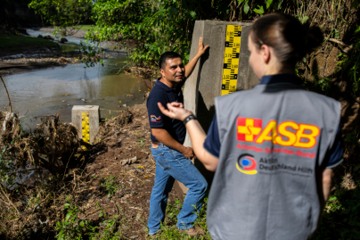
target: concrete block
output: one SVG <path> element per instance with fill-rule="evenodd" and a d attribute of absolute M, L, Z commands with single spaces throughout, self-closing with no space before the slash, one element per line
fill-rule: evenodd
<path fill-rule="evenodd" d="M 100 115 L 100 109 L 98 105 L 74 105 L 72 109 L 72 124 L 75 125 L 78 131 L 78 136 L 86 142 L 93 144 L 95 143 L 95 137 L 99 129 Z"/>
<path fill-rule="evenodd" d="M 240 50 L 238 68 L 236 91 L 251 89 L 260 82 L 255 75 L 248 62 L 250 54 L 248 50 L 248 37 L 251 23 L 212 21 L 206 20 L 204 21 L 196 21 L 193 33 L 190 54 L 190 59 L 194 57 L 197 52 L 198 40 L 202 36 L 204 45 L 210 45 L 209 50 L 201 58 L 196 65 L 192 73 L 186 81 L 184 88 L 184 107 L 192 111 L 197 117 L 204 130 L 207 132 L 215 113 L 214 98 L 221 95 L 223 77 L 224 57 L 225 49 L 226 31 L 227 25 L 238 25 L 242 27 L 241 34 Z M 214 174 L 205 169 L 202 164 L 195 160 L 195 164 L 210 184 Z M 191 146 L 190 136 L 187 133 L 184 144 L 186 146 Z M 179 183 L 181 189 L 186 191 L 186 187 Z"/>
<path fill-rule="evenodd" d="M 237 25 L 242 26 L 240 52 L 238 68 L 238 74 L 236 91 L 253 88 L 259 81 L 253 72 L 248 62 L 250 53 L 248 50 L 248 34 L 252 23 L 212 21 L 206 20 L 204 21 L 196 21 L 193 33 L 190 58 L 194 57 L 197 51 L 198 40 L 201 36 L 205 45 L 209 45 L 210 47 L 207 53 L 203 55 L 192 73 L 187 80 L 184 87 L 184 104 L 185 108 L 195 112 L 198 118 L 205 131 L 207 131 L 209 127 L 215 112 L 214 105 L 214 98 L 221 95 L 221 91 L 223 75 L 224 58 L 226 31 L 227 25 Z M 185 145 L 192 146 L 188 134 L 185 140 Z"/>

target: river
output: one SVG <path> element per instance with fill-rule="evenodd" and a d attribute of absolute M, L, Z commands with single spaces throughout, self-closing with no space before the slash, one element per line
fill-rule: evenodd
<path fill-rule="evenodd" d="M 104 67 L 98 64 L 94 67 L 86 68 L 85 64 L 72 64 L 61 67 L 57 67 L 32 71 L 24 73 L 11 75 L 4 77 L 10 96 L 14 112 L 18 112 L 25 129 L 33 129 L 39 121 L 39 117 L 52 114 L 59 113 L 62 121 L 71 122 L 71 110 L 74 105 L 99 105 L 101 110 L 101 117 L 111 117 L 127 107 L 144 101 L 144 94 L 149 90 L 142 79 L 132 75 L 118 74 L 119 68 L 124 65 L 127 59 L 126 52 L 118 51 L 115 58 L 104 59 Z M 62 46 L 63 52 L 80 48 L 79 44 L 81 39 L 73 38 L 66 38 L 70 41 Z M 0 86 L 0 109 L 6 110 L 8 106 L 8 102 L 4 88 Z M 28 31 L 31 36 L 35 37 L 40 34 L 47 35 L 49 34 L 33 31 Z M 113 49 L 114 45 L 109 44 L 104 47 L 108 49 Z"/>

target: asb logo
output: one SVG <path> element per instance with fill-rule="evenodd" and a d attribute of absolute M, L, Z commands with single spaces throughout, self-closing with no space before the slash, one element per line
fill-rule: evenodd
<path fill-rule="evenodd" d="M 237 168 L 240 172 L 251 175 L 257 174 L 257 169 L 256 171 L 257 164 L 255 160 L 252 155 L 246 154 L 244 154 L 239 157 L 237 162 L 236 165 Z"/>
<path fill-rule="evenodd" d="M 262 119 L 257 119 L 238 117 L 237 120 L 237 140 L 239 141 L 252 142 L 256 143 L 261 144 L 265 141 L 272 141 L 273 144 L 284 146 L 288 146 L 306 148 L 311 148 L 315 146 L 317 142 L 316 138 L 320 134 L 320 130 L 317 126 L 313 125 L 298 123 L 291 121 L 286 121 L 279 123 L 274 120 L 269 121 L 263 129 L 262 124 Z"/>

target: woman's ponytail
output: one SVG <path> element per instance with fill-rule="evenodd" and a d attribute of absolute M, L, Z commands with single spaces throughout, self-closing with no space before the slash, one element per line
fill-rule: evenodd
<path fill-rule="evenodd" d="M 250 37 L 259 50 L 261 45 L 265 44 L 273 48 L 276 56 L 280 62 L 285 67 L 295 67 L 296 62 L 300 60 L 308 53 L 321 44 L 323 40 L 323 35 L 319 27 L 309 27 L 309 23 L 301 24 L 297 18 L 289 15 L 278 13 L 271 13 L 256 20 L 252 26 Z"/>

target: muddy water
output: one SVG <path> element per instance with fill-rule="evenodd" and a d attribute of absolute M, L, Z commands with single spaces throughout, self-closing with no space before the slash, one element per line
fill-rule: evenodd
<path fill-rule="evenodd" d="M 126 57 L 115 58 L 104 60 L 105 64 L 104 67 L 97 65 L 96 67 L 86 68 L 84 64 L 72 65 L 47 69 L 7 76 L 4 79 L 10 95 L 14 111 L 18 112 L 25 129 L 33 129 L 39 121 L 38 117 L 59 112 L 61 121 L 71 121 L 71 110 L 74 105 L 82 105 L 86 104 L 95 105 L 100 105 L 101 111 L 101 117 L 110 117 L 115 115 L 121 110 L 126 109 L 125 105 L 130 106 L 144 101 L 144 95 L 148 90 L 143 80 L 131 75 L 117 74 L 120 66 L 124 64 Z M 0 86 L 0 109 L 7 109 L 8 102 L 4 88 Z"/>

